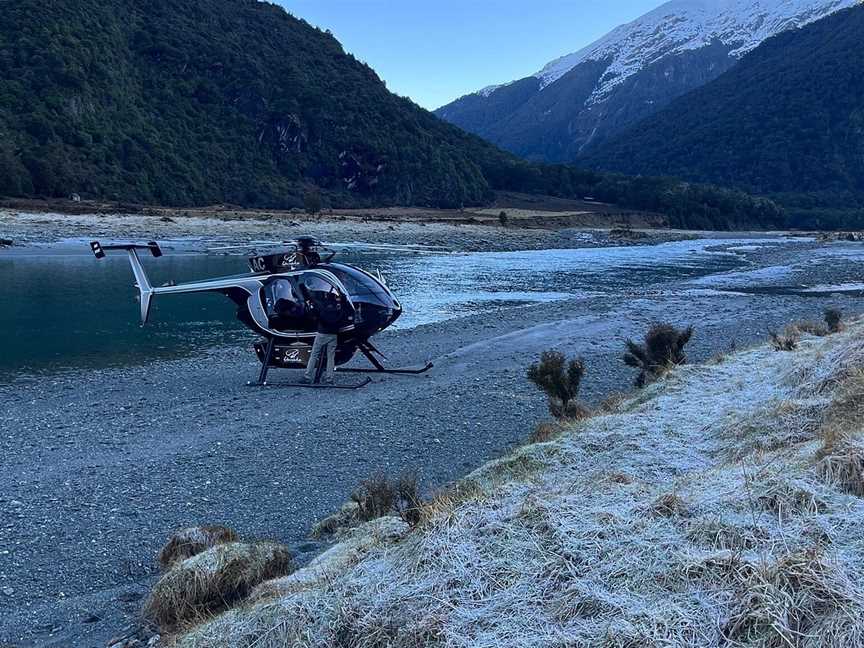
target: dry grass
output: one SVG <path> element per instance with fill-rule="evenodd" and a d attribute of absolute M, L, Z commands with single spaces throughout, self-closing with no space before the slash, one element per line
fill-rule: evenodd
<path fill-rule="evenodd" d="M 165 631 L 191 624 L 228 607 L 247 596 L 253 588 L 261 582 L 287 574 L 293 569 L 290 552 L 286 547 L 271 543 L 248 544 L 232 542 L 215 546 L 176 564 L 159 579 L 145 603 L 144 615 Z"/>
<path fill-rule="evenodd" d="M 741 594 L 737 608 L 724 625 L 723 634 L 732 644 L 768 648 L 793 648 L 809 644 L 836 647 L 847 646 L 849 635 L 837 627 L 832 634 L 826 633 L 825 619 L 841 614 L 852 627 L 860 624 L 849 617 L 863 612 L 860 594 L 844 574 L 838 572 L 837 566 L 829 564 L 818 550 L 812 549 L 785 555 L 770 565 L 748 566 L 734 571 L 731 575 L 733 583 L 740 588 Z"/>
<path fill-rule="evenodd" d="M 362 526 L 336 547 L 325 576 L 289 577 L 261 586 L 269 595 L 218 616 L 180 637 L 179 648 L 282 648 L 295 645 L 310 648 L 415 648 L 440 645 L 449 648 L 498 648 L 502 646 L 620 648 L 864 648 L 864 500 L 849 495 L 849 467 L 827 459 L 814 466 L 821 422 L 832 407 L 840 419 L 851 410 L 836 405 L 864 362 L 863 326 L 854 324 L 838 335 L 803 340 L 797 353 L 775 353 L 768 345 L 737 353 L 719 365 L 683 367 L 668 379 L 646 387 L 625 409 L 584 420 L 544 443 L 524 447 L 475 471 L 459 485 L 424 504 L 421 524 L 398 540 L 380 542 Z M 843 449 L 855 447 L 852 432 Z M 363 552 L 350 549 L 363 541 Z"/>
<path fill-rule="evenodd" d="M 835 389 L 832 401 L 824 416 L 820 431 L 820 435 L 823 441 L 822 447 L 817 454 L 817 458 L 822 458 L 841 451 L 851 438 L 861 432 L 864 427 L 864 367 L 856 367 L 847 372 Z"/>
<path fill-rule="evenodd" d="M 652 514 L 656 516 L 671 518 L 674 517 L 689 517 L 691 514 L 690 508 L 686 501 L 675 493 L 668 493 L 659 497 L 653 501 L 649 509 Z"/>
<path fill-rule="evenodd" d="M 549 442 L 558 438 L 567 428 L 559 422 L 541 422 L 534 429 L 528 439 L 528 443 L 532 444 Z"/>
<path fill-rule="evenodd" d="M 787 326 L 781 334 L 770 329 L 769 334 L 770 342 L 775 351 L 783 351 L 788 352 L 796 350 L 800 342 L 800 331 L 794 326 Z"/>
<path fill-rule="evenodd" d="M 864 497 L 864 448 L 857 446 L 847 446 L 838 452 L 824 457 L 817 465 L 817 471 L 821 478 L 827 482 L 836 486 L 845 492 L 860 497 Z"/>
<path fill-rule="evenodd" d="M 422 500 L 419 493 L 418 479 L 415 473 L 409 472 L 404 473 L 394 480 L 389 480 L 383 472 L 379 472 L 363 482 L 351 495 L 351 500 L 357 505 L 356 514 L 360 521 L 369 521 L 395 513 L 406 522 L 413 526 L 419 523 L 421 516 Z"/>
<path fill-rule="evenodd" d="M 238 541 L 238 536 L 233 530 L 224 526 L 212 525 L 214 526 L 200 526 L 185 528 L 174 532 L 160 551 L 157 558 L 160 567 L 164 570 L 168 569 L 176 563 L 187 559 L 219 544 Z"/>

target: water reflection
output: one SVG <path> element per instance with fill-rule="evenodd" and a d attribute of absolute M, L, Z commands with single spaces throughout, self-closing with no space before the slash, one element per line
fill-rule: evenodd
<path fill-rule="evenodd" d="M 234 304 L 218 295 L 164 296 L 155 299 L 150 325 L 142 329 L 138 324 L 136 298 L 131 272 L 124 255 L 113 255 L 97 263 L 90 255 L 18 251 L 0 254 L 0 378 L 46 370 L 123 365 L 160 357 L 173 357 L 230 342 L 249 344 L 255 337 L 234 319 Z M 726 271 L 743 265 L 740 255 L 706 250 L 719 241 L 706 239 L 651 246 L 618 248 L 463 254 L 450 256 L 342 255 L 342 259 L 372 270 L 379 267 L 407 310 L 398 325 L 403 328 L 524 303 L 549 301 L 591 293 L 614 292 Z M 143 260 L 155 286 L 169 280 L 182 281 L 241 272 L 245 265 L 243 257 L 168 253 L 163 258 Z"/>

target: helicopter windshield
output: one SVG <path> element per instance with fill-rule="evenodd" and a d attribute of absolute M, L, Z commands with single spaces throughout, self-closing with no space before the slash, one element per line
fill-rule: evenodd
<path fill-rule="evenodd" d="M 372 277 L 352 267 L 339 264 L 331 264 L 326 268 L 335 275 L 342 283 L 347 291 L 352 303 L 368 303 L 386 308 L 394 308 L 394 301 L 391 295 Z"/>

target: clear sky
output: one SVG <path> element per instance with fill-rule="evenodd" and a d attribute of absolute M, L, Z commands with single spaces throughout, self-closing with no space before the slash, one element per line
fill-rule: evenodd
<path fill-rule="evenodd" d="M 458 97 L 486 86 L 522 78 L 536 72 L 553 59 L 580 49 L 620 24 L 634 19 L 660 5 L 663 0 L 275 0 L 293 14 L 312 24 L 331 31 L 349 52 L 375 69 L 391 91 L 411 98 L 423 107 L 434 109 Z"/>

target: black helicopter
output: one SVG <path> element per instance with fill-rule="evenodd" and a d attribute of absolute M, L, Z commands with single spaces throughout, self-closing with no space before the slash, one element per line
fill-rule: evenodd
<path fill-rule="evenodd" d="M 257 382 L 248 384 L 265 385 L 269 368 L 306 369 L 317 328 L 315 304 L 334 294 L 348 307 L 344 325 L 338 335 L 335 363 L 343 371 L 400 374 L 422 374 L 433 367 L 429 361 L 423 367 L 391 369 L 384 366 L 378 358 L 387 359 L 369 339 L 393 324 L 402 313 L 402 307 L 379 273 L 377 277 L 355 266 L 333 262 L 334 253 L 313 237 L 300 237 L 295 240 L 280 243 L 290 247 L 279 252 L 249 256 L 249 274 L 155 287 L 151 285 L 138 256 L 138 250 L 148 250 L 153 257 L 162 257 L 162 250 L 154 240 L 145 244 L 102 244 L 95 240 L 89 245 L 97 259 L 104 258 L 106 251 L 119 250 L 127 252 L 139 293 L 142 326 L 148 321 L 152 299 L 155 295 L 217 292 L 226 295 L 237 305 L 237 319 L 264 339 L 253 344 L 262 366 Z M 373 364 L 371 368 L 343 368 L 359 352 Z M 311 384 L 291 384 L 295 386 L 323 387 L 320 380 L 324 369 L 322 361 Z M 356 389 L 370 383 L 369 378 L 358 384 L 332 386 L 344 389 Z M 405 246 L 353 246 L 390 250 L 411 249 Z M 320 251 L 328 251 L 329 255 L 322 261 Z M 244 246 L 232 246 L 213 250 L 225 250 Z"/>

